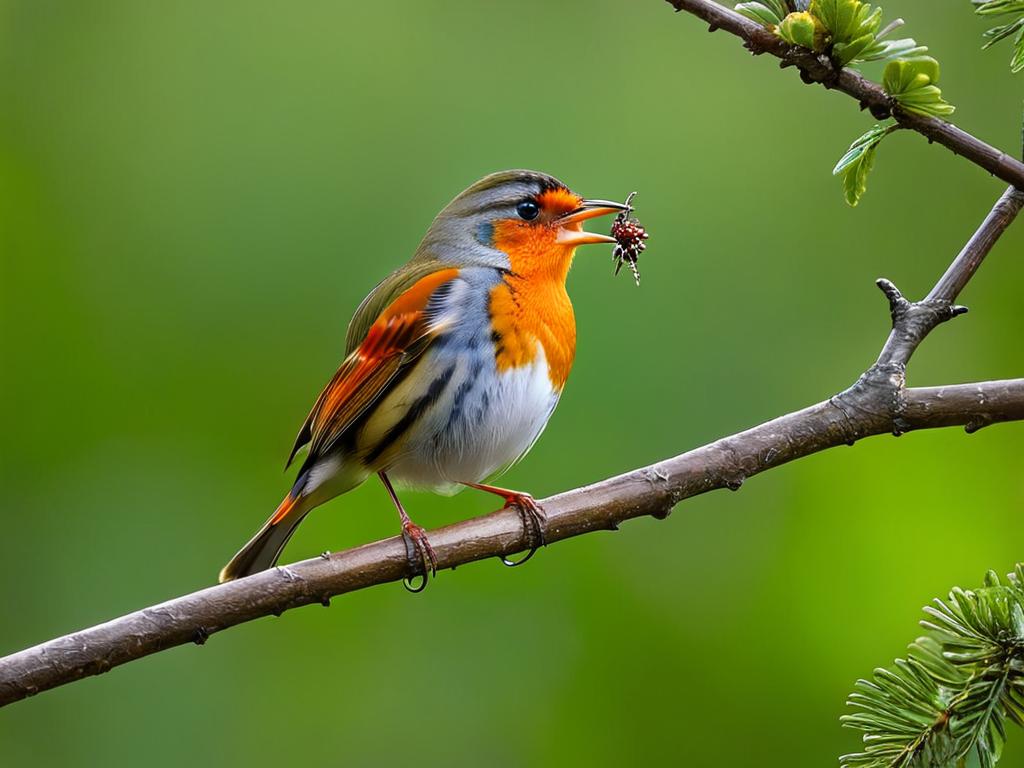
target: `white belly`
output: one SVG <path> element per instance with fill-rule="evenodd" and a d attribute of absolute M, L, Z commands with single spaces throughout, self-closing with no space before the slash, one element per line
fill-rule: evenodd
<path fill-rule="evenodd" d="M 442 493 L 456 493 L 461 482 L 479 482 L 511 466 L 528 451 L 544 429 L 559 397 L 550 380 L 543 350 L 538 343 L 538 352 L 532 364 L 497 373 L 491 352 L 484 361 L 470 355 L 461 357 L 443 394 L 403 443 L 400 451 L 388 459 L 388 475 L 402 485 L 428 489 Z M 401 407 L 401 395 L 397 391 L 396 405 Z"/>

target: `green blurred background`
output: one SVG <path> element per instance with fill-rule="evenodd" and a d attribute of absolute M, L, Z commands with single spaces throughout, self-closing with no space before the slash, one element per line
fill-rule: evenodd
<path fill-rule="evenodd" d="M 612 280 L 608 249 L 584 249 L 569 280 L 579 327 L 578 360 L 558 413 L 532 454 L 505 478 L 541 497 L 648 463 L 824 398 L 849 384 L 876 355 L 889 323 L 873 279 L 885 275 L 914 297 L 929 288 L 1004 187 L 985 173 L 911 133 L 886 140 L 862 206 L 849 210 L 830 167 L 871 121 L 847 97 L 814 88 L 659 0 L 547 2 L 207 2 L 4 0 L 0 4 L 0 480 L 4 489 L 0 546 L 0 654 L 205 586 L 290 487 L 280 468 L 307 408 L 339 360 L 349 314 L 378 279 L 409 256 L 436 211 L 478 176 L 513 166 L 550 171 L 586 195 L 619 198 L 637 188 L 640 216 L 651 232 L 640 291 L 624 276 Z M 748 481 L 743 490 L 686 500 L 666 522 L 644 521 L 557 545 L 514 572 L 491 560 L 441 575 L 421 597 L 388 585 L 238 628 L 19 703 L 0 713 L 2 765 L 302 764 L 827 766 L 860 741 L 837 723 L 853 681 L 902 652 L 928 599 L 1024 558 L 1020 425 L 999 425 L 968 438 L 957 429 L 875 439 L 812 457 Z M 965 1 L 891 0 L 883 5 L 943 62 L 943 89 L 961 126 L 1012 152 L 1020 142 L 1021 83 L 1007 72 L 1008 49 L 980 52 L 980 22 Z M 923 385 L 1022 375 L 1023 226 L 1010 230 L 962 298 L 972 314 L 938 330 L 913 359 L 911 383 Z M 381 487 L 372 483 L 314 513 L 285 552 L 289 561 L 395 534 L 396 518 Z M 445 499 L 409 494 L 412 515 L 430 528 L 494 508 L 480 493 Z M 1003 766 L 1024 766 L 1024 733 L 1012 733 Z"/>

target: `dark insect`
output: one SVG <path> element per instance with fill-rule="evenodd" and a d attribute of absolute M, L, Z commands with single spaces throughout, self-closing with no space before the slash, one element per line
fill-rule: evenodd
<path fill-rule="evenodd" d="M 626 208 L 617 215 L 610 229 L 611 236 L 615 238 L 617 242 L 613 249 L 612 255 L 615 262 L 615 276 L 620 272 L 623 263 L 628 263 L 638 287 L 640 283 L 640 275 L 637 265 L 639 254 L 645 250 L 648 234 L 645 229 L 633 215 L 633 209 L 631 202 L 636 193 L 632 191 L 625 201 Z"/>

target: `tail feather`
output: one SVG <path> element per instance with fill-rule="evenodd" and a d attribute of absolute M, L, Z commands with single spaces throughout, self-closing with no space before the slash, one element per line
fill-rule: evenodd
<path fill-rule="evenodd" d="M 272 516 L 256 534 L 243 547 L 220 572 L 219 579 L 220 583 L 244 577 L 274 566 L 288 541 L 309 510 L 303 502 L 301 494 L 293 490 L 282 502 Z"/>

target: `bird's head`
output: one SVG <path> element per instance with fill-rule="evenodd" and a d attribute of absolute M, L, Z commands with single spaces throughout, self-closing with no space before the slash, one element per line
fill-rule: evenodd
<path fill-rule="evenodd" d="M 564 280 L 577 246 L 595 243 L 615 243 L 614 237 L 583 231 L 583 221 L 625 210 L 626 205 L 610 201 L 585 199 L 554 177 L 534 171 L 512 170 L 492 174 L 471 185 L 438 214 L 420 247 L 420 252 L 442 258 L 459 266 L 489 266 L 509 270 L 525 277 L 547 277 Z"/>

